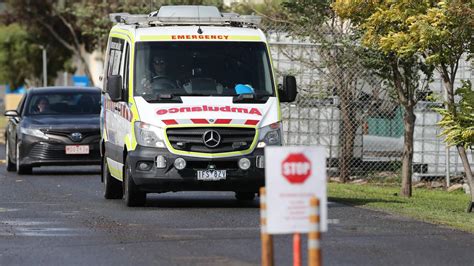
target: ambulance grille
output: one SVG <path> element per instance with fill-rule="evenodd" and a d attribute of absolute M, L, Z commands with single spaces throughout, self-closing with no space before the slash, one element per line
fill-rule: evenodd
<path fill-rule="evenodd" d="M 205 127 L 201 128 L 171 128 L 166 130 L 169 142 L 174 149 L 182 151 L 209 153 L 221 153 L 226 152 L 241 151 L 249 149 L 255 137 L 256 131 L 252 128 L 240 128 L 218 127 Z M 217 132 L 220 137 L 220 141 L 218 145 L 214 147 L 209 147 L 204 144 L 204 134 L 210 131 Z"/>

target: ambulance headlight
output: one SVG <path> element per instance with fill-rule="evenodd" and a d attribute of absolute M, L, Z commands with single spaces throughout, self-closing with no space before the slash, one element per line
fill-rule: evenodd
<path fill-rule="evenodd" d="M 142 146 L 153 147 L 157 147 L 164 148 L 165 146 L 163 140 L 163 134 L 162 129 L 159 128 L 144 122 L 135 122 L 135 137 L 138 144 Z"/>
<path fill-rule="evenodd" d="M 282 144 L 281 129 L 281 122 L 278 122 L 271 124 L 260 129 L 260 133 L 259 142 L 257 146 L 257 147 L 262 148 L 268 145 L 271 146 L 280 145 Z"/>

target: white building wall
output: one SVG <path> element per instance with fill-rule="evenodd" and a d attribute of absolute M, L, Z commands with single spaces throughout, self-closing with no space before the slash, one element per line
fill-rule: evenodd
<path fill-rule="evenodd" d="M 446 145 L 443 141 L 444 137 L 439 136 L 443 130 L 437 125 L 441 118 L 439 114 L 431 109 L 434 106 L 433 103 L 423 102 L 419 102 L 415 111 L 416 118 L 414 136 L 414 151 L 413 164 L 423 166 L 417 170 L 418 174 L 435 175 L 444 175 L 446 172 L 447 164 L 449 164 L 449 171 L 453 176 L 464 172 L 462 162 L 455 147 L 449 148 L 449 154 L 446 149 Z M 467 154 L 472 167 L 474 167 L 473 154 L 467 149 Z M 449 161 L 447 160 L 447 156 L 449 156 Z"/>

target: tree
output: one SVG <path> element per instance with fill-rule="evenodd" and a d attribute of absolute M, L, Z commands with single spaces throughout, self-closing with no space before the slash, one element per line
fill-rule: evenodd
<path fill-rule="evenodd" d="M 36 86 L 42 84 L 42 56 L 41 47 L 32 35 L 27 32 L 23 27 L 18 24 L 11 24 L 7 25 L 0 25 L 0 83 L 7 83 L 12 89 L 16 89 L 24 85 L 29 85 Z M 48 80 L 53 80 L 57 71 L 63 67 L 67 59 L 66 57 L 62 56 L 61 52 L 57 52 L 55 57 L 50 58 L 49 65 Z"/>
<path fill-rule="evenodd" d="M 378 42 L 383 49 L 393 51 L 397 56 L 401 57 L 417 54 L 425 58 L 427 63 L 435 66 L 441 76 L 446 94 L 446 106 L 452 117 L 456 119 L 458 110 L 455 101 L 455 81 L 460 59 L 466 53 L 472 54 L 474 49 L 473 35 L 474 23 L 474 5 L 473 1 L 453 0 L 447 1 L 414 1 L 404 4 L 403 17 L 403 22 Z M 336 2 L 341 14 L 353 14 L 352 19 L 362 22 L 361 25 L 369 25 L 371 21 L 377 20 L 375 8 L 381 5 L 372 2 L 354 1 L 352 5 L 343 0 Z M 463 163 L 467 181 L 471 188 L 471 201 L 467 210 L 471 212 L 474 204 L 474 180 L 464 145 L 460 142 L 456 147 Z M 375 24 L 365 28 L 367 32 L 366 44 L 377 40 L 370 36 L 376 36 L 378 28 Z M 385 3 L 384 5 L 396 6 L 401 4 Z M 368 22 L 364 22 L 364 17 L 368 18 Z"/>
<path fill-rule="evenodd" d="M 31 79 L 35 77 L 35 73 L 41 72 L 41 67 L 33 62 L 41 62 L 41 51 L 39 47 L 31 44 L 31 37 L 17 24 L 12 24 L 7 26 L 0 26 L 0 82 L 8 84 L 13 90 L 24 85 L 25 85 L 25 80 L 29 78 Z"/>
<path fill-rule="evenodd" d="M 125 5 L 125 2 L 133 2 L 131 1 L 119 1 L 111 3 L 107 1 L 99 0 L 71 1 L 73 0 L 47 0 L 43 1 L 21 0 L 7 0 L 8 10 L 7 15 L 14 18 L 15 21 L 25 26 L 28 32 L 51 51 L 57 52 L 66 50 L 70 57 L 75 56 L 81 61 L 81 65 L 89 80 L 93 81 L 89 65 L 86 60 L 86 54 L 98 49 L 104 49 L 106 42 L 104 41 L 112 24 L 108 19 L 108 15 L 112 10 L 119 9 Z"/>
<path fill-rule="evenodd" d="M 245 15 L 253 13 L 263 17 L 264 23 L 266 20 L 273 21 L 285 21 L 287 18 L 287 13 L 282 6 L 283 0 L 265 0 L 261 3 L 237 2 L 232 3 L 230 7 L 231 11 L 240 14 L 245 14 Z"/>
<path fill-rule="evenodd" d="M 373 77 L 368 81 L 366 76 L 362 75 L 359 67 L 362 62 L 358 54 L 359 49 L 354 41 L 358 33 L 351 30 L 350 23 L 341 20 L 331 7 L 332 1 L 306 0 L 293 0 L 282 3 L 288 14 L 286 19 L 292 36 L 318 44 L 317 56 L 294 58 L 307 66 L 318 70 L 326 86 L 324 93 L 331 95 L 338 96 L 341 119 L 339 130 L 339 148 L 338 158 L 339 178 L 343 183 L 349 179 L 354 161 L 354 150 L 356 133 L 361 121 L 363 109 L 368 110 L 371 106 L 363 106 L 357 101 L 361 94 L 361 83 L 373 81 Z"/>
<path fill-rule="evenodd" d="M 79 31 L 71 26 L 70 17 L 57 11 L 60 7 L 56 4 L 61 1 L 50 0 L 42 1 L 20 0 L 7 0 L 6 3 L 8 6 L 5 16 L 14 21 L 22 25 L 33 38 L 36 43 L 46 48 L 50 55 L 53 54 L 56 56 L 49 56 L 49 58 L 53 58 L 57 56 L 64 57 L 70 59 L 72 55 L 76 55 L 84 61 L 84 58 L 80 48 L 77 44 L 81 40 Z M 86 73 L 91 73 L 85 63 Z M 53 72 L 53 69 L 49 68 L 48 72 Z"/>
<path fill-rule="evenodd" d="M 438 124 L 444 128 L 442 134 L 446 137 L 445 141 L 452 146 L 456 146 L 461 145 L 465 148 L 474 145 L 474 92 L 472 89 L 472 83 L 469 81 L 463 81 L 463 86 L 456 91 L 456 95 L 461 97 L 459 103 L 455 105 L 456 109 L 456 113 L 455 114 L 448 109 L 436 109 L 443 117 Z"/>
<path fill-rule="evenodd" d="M 473 200 L 473 193 L 472 170 L 468 161 L 466 151 L 469 146 L 472 151 L 474 144 L 474 92 L 472 89 L 472 85 L 470 81 L 464 81 L 462 87 L 457 90 L 455 94 L 460 96 L 461 98 L 458 104 L 456 103 L 447 109 L 436 109 L 442 116 L 442 120 L 438 123 L 443 129 L 442 135 L 445 135 L 445 141 L 448 145 L 457 147 L 465 170 L 467 179 L 470 189 L 471 197 L 471 201 L 466 210 L 468 212 L 472 212 L 474 202 Z"/>
<path fill-rule="evenodd" d="M 348 19 L 356 26 L 356 30 L 361 32 L 363 45 L 383 58 L 385 67 L 377 70 L 388 74 L 396 92 L 398 100 L 404 110 L 404 148 L 402 160 L 402 181 L 401 196 L 411 197 L 412 193 L 411 181 L 412 175 L 413 147 L 413 140 L 415 121 L 414 108 L 417 102 L 416 91 L 419 87 L 420 74 L 424 76 L 423 80 L 428 81 L 431 77 L 431 70 L 424 60 L 412 47 L 401 51 L 393 44 L 406 43 L 406 33 L 410 31 L 407 23 L 413 15 L 425 12 L 430 7 L 428 1 L 417 0 L 413 1 L 390 1 L 336 0 L 332 7 L 341 18 Z"/>
<path fill-rule="evenodd" d="M 415 50 L 423 55 L 427 58 L 427 62 L 435 66 L 440 74 L 443 82 L 446 99 L 446 104 L 449 114 L 443 113 L 444 116 L 443 121 L 449 117 L 455 122 L 460 124 L 465 117 L 457 106 L 455 99 L 455 82 L 460 60 L 464 54 L 473 54 L 474 50 L 474 1 L 453 0 L 448 1 L 436 1 L 424 12 L 413 14 L 408 23 L 409 30 L 406 35 L 407 42 L 394 44 L 394 47 L 402 52 L 406 50 Z M 470 213 L 474 206 L 474 182 L 473 173 L 466 152 L 466 146 L 469 142 L 450 140 L 450 134 L 447 134 L 447 142 L 456 146 L 463 165 L 467 181 L 471 189 L 471 201 L 467 209 Z M 465 97 L 470 97 L 466 91 L 472 88 L 464 83 L 462 92 Z M 453 132 L 450 127 L 442 123 L 445 130 Z"/>
<path fill-rule="evenodd" d="M 143 0 L 118 0 L 114 1 L 100 0 L 85 0 L 81 1 L 65 0 L 46 0 L 42 1 L 26 0 L 7 0 L 9 16 L 26 27 L 28 31 L 36 36 L 41 42 L 46 43 L 51 50 L 56 51 L 56 48 L 65 49 L 72 55 L 76 56 L 81 62 L 81 66 L 91 82 L 93 82 L 92 75 L 90 68 L 86 60 L 86 55 L 96 50 L 103 51 L 107 42 L 107 36 L 108 32 L 113 25 L 108 16 L 110 13 L 127 12 L 132 14 L 137 13 L 148 13 L 159 8 L 163 2 Z M 169 0 L 164 2 L 167 4 L 218 4 L 220 1 L 212 0 Z"/>

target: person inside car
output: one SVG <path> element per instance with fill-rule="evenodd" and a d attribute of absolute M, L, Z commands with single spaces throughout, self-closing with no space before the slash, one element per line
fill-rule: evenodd
<path fill-rule="evenodd" d="M 50 111 L 49 106 L 49 100 L 45 97 L 40 97 L 36 102 L 34 106 L 34 108 L 33 112 L 36 113 L 43 113 L 48 112 Z"/>
<path fill-rule="evenodd" d="M 177 88 L 177 82 L 170 78 L 167 67 L 168 63 L 166 59 L 162 56 L 156 55 L 152 57 L 150 70 L 146 77 L 141 80 L 142 90 L 142 95 L 157 93 L 155 92 L 166 91 L 171 92 L 170 90 Z"/>

